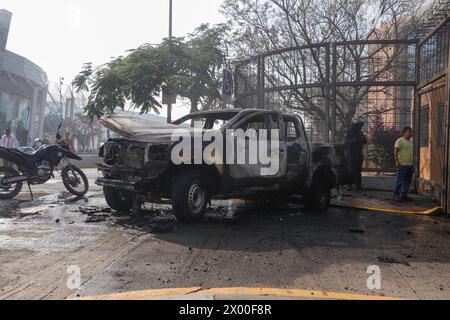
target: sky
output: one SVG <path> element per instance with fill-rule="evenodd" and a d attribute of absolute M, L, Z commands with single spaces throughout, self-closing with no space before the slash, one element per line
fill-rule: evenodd
<path fill-rule="evenodd" d="M 52 82 L 57 82 L 60 76 L 65 77 L 65 83 L 69 84 L 85 62 L 92 62 L 97 65 L 107 62 L 111 57 L 116 57 L 123 54 L 129 49 L 135 48 L 145 43 L 160 43 L 163 38 L 168 36 L 168 16 L 169 0 L 7 0 L 1 0 L 0 9 L 5 9 L 12 12 L 13 16 L 8 40 L 7 49 L 13 52 L 24 56 L 44 69 Z M 173 36 L 183 36 L 191 32 L 202 23 L 220 23 L 226 20 L 218 11 L 223 0 L 173 0 Z"/>

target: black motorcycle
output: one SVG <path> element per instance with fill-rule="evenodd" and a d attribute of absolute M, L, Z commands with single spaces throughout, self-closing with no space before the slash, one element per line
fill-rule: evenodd
<path fill-rule="evenodd" d="M 0 147 L 0 158 L 11 164 L 0 167 L 0 199 L 5 200 L 12 199 L 18 195 L 22 189 L 23 183 L 27 182 L 31 193 L 30 185 L 44 184 L 54 177 L 54 171 L 59 165 L 62 168 L 61 175 L 64 185 L 69 192 L 80 197 L 86 194 L 89 188 L 88 179 L 81 169 L 71 164 L 69 159 L 82 160 L 82 158 L 71 152 L 66 144 L 61 138 L 59 126 L 57 137 L 57 144 L 51 145 L 45 145 L 41 147 L 32 154 L 27 154 L 15 149 L 11 149 Z M 17 170 L 11 165 L 14 165 L 19 169 Z"/>

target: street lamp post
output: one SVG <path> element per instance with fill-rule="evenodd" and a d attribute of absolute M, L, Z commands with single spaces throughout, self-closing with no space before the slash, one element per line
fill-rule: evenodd
<path fill-rule="evenodd" d="M 63 104 L 63 100 L 62 87 L 64 83 L 64 79 L 61 75 L 59 78 L 59 84 L 58 89 L 60 97 L 60 107 L 59 105 L 61 119 L 63 120 L 64 118 Z"/>
<path fill-rule="evenodd" d="M 173 31 L 173 27 L 172 23 L 173 19 L 173 0 L 169 0 L 169 41 L 170 47 L 171 47 Z M 170 123 L 172 122 L 172 105 L 170 102 L 167 106 L 167 122 Z"/>
<path fill-rule="evenodd" d="M 172 27 L 173 17 L 173 0 L 169 0 L 169 37 L 170 41 L 172 40 L 173 26 Z"/>

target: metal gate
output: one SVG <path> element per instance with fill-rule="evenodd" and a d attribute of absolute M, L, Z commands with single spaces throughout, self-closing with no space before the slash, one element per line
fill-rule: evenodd
<path fill-rule="evenodd" d="M 403 127 L 412 125 L 411 113 L 416 83 L 416 40 L 367 40 L 361 41 L 316 44 L 273 51 L 238 63 L 235 69 L 235 77 L 236 107 L 274 109 L 298 114 L 303 118 L 311 143 L 320 142 L 343 143 L 345 133 L 355 118 L 365 123 L 365 130 L 367 134 L 374 137 L 373 142 L 366 149 L 365 170 L 388 171 L 393 170 L 393 165 L 391 140 L 398 138 L 399 133 Z"/>
<path fill-rule="evenodd" d="M 414 114 L 414 124 L 416 137 L 415 150 L 416 158 L 415 162 L 417 185 L 421 193 L 441 200 L 446 212 L 450 212 L 450 195 L 449 191 L 450 179 L 449 162 L 450 148 L 450 131 L 449 120 L 450 112 L 449 108 L 450 102 L 450 74 L 449 70 L 450 62 L 450 18 L 448 15 L 432 32 L 419 42 L 417 49 L 417 62 L 418 66 L 417 73 L 416 108 Z"/>

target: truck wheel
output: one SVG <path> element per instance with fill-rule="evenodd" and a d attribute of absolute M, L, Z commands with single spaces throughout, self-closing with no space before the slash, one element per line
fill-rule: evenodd
<path fill-rule="evenodd" d="M 105 199 L 109 207 L 115 211 L 127 213 L 131 211 L 133 207 L 133 199 L 130 195 L 125 192 L 121 190 L 108 187 L 104 187 L 103 190 Z"/>
<path fill-rule="evenodd" d="M 174 213 L 178 220 L 184 222 L 193 222 L 202 219 L 205 213 L 208 202 L 208 193 L 206 187 L 206 183 L 204 178 L 200 172 L 193 170 L 195 171 L 188 171 L 182 172 L 176 179 L 172 191 L 172 204 Z"/>
<path fill-rule="evenodd" d="M 305 204 L 307 208 L 312 210 L 319 211 L 323 211 L 327 209 L 330 203 L 331 195 L 331 188 L 325 183 L 319 179 L 315 179 L 315 180 L 309 192 L 305 196 Z"/>

